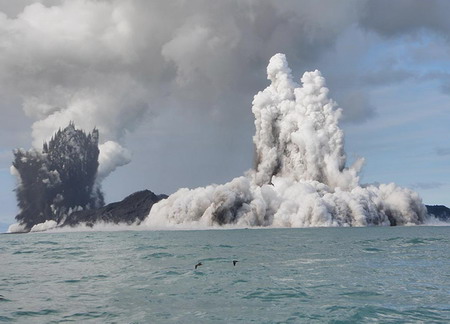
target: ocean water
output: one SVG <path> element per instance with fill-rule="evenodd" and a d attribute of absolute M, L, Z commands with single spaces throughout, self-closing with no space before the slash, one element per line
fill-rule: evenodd
<path fill-rule="evenodd" d="M 432 227 L 418 226 L 411 227 L 207 230 L 199 231 L 148 231 L 41 233 L 16 235 L 0 235 L 0 322 L 29 323 L 329 323 L 450 323 L 450 227 Z M 196 271 L 193 267 L 199 260 L 203 263 Z M 240 261 L 233 267 L 232 260 Z"/>

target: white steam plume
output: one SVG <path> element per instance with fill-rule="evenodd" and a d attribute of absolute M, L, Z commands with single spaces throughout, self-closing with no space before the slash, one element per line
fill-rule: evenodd
<path fill-rule="evenodd" d="M 131 155 L 129 151 L 121 146 L 117 143 L 113 141 L 107 141 L 99 146 L 99 166 L 97 178 L 100 181 L 105 178 L 118 167 L 128 164 L 131 160 Z"/>
<path fill-rule="evenodd" d="M 342 112 L 329 97 L 325 82 L 319 71 L 306 72 L 301 79 L 301 87 L 294 82 L 284 54 L 277 54 L 271 59 L 267 69 L 268 79 L 272 82 L 266 89 L 255 96 L 252 110 L 255 116 L 256 133 L 254 139 L 257 156 L 255 170 L 249 171 L 246 176 L 236 178 L 226 184 L 194 189 L 181 189 L 153 207 L 145 222 L 146 226 L 155 227 L 189 224 L 204 226 L 231 224 L 237 226 L 274 226 L 289 227 L 334 226 L 401 225 L 423 223 L 426 217 L 426 209 L 416 192 L 390 184 L 360 186 L 358 174 L 364 160 L 358 160 L 352 167 L 346 168 L 346 158 L 344 150 L 344 135 L 338 124 Z"/>

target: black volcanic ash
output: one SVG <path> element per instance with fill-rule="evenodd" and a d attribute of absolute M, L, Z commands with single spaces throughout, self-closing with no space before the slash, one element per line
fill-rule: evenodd
<path fill-rule="evenodd" d="M 104 205 L 103 195 L 96 181 L 97 172 L 99 164 L 98 160 L 99 152 L 98 143 L 99 133 L 95 128 L 91 133 L 87 134 L 81 130 L 77 130 L 72 122 L 66 128 L 58 131 L 48 143 L 44 143 L 42 152 L 32 149 L 28 151 L 20 149 L 14 151 L 14 157 L 13 166 L 19 179 L 19 183 L 16 189 L 16 194 L 20 211 L 16 218 L 20 224 L 25 225 L 24 229 L 29 230 L 35 225 L 52 219 L 58 223 L 74 210 L 82 210 L 100 207 Z"/>

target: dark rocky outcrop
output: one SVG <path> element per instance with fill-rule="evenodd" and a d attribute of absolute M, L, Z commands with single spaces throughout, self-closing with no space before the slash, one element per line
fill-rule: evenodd
<path fill-rule="evenodd" d="M 450 208 L 447 207 L 442 205 L 426 205 L 427 211 L 428 213 L 433 215 L 441 221 L 450 222 Z"/>
<path fill-rule="evenodd" d="M 127 223 L 125 224 L 139 223 L 148 215 L 153 205 L 163 199 L 168 197 L 165 195 L 157 195 L 148 190 L 144 190 L 132 194 L 119 202 L 112 203 L 100 208 L 87 210 L 77 211 L 69 215 L 63 223 L 62 226 L 75 226 L 81 223 L 85 223 L 89 226 L 93 226 L 96 222 L 119 223 Z"/>

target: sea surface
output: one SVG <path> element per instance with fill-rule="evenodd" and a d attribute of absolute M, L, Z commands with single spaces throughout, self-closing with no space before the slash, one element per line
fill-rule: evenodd
<path fill-rule="evenodd" d="M 417 227 L 406 227 L 208 230 L 196 231 L 137 231 L 46 233 L 0 235 L 0 322 L 31 323 L 307 323 L 450 323 L 450 227 Z M 198 261 L 204 264 L 195 271 L 194 266 Z M 233 267 L 232 259 L 240 261 Z"/>

